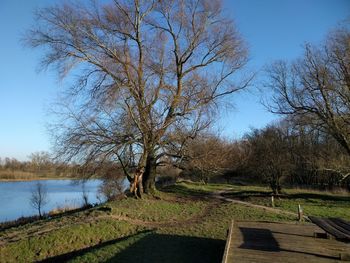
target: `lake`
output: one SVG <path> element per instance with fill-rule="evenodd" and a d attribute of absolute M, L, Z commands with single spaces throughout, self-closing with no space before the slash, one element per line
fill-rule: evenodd
<path fill-rule="evenodd" d="M 38 215 L 37 210 L 32 207 L 30 203 L 30 199 L 33 191 L 35 188 L 37 183 L 40 182 L 46 187 L 48 195 L 48 203 L 43 207 L 42 211 L 46 213 L 57 207 L 79 207 L 83 205 L 83 184 L 81 181 L 73 180 L 42 180 L 38 181 L 27 181 L 5 182 L 0 182 L 0 222 L 2 222 L 16 219 L 22 216 L 27 216 Z M 85 181 L 84 185 L 85 191 L 88 196 L 88 203 L 98 203 L 101 201 L 97 198 L 98 190 L 102 180 L 91 180 Z"/>

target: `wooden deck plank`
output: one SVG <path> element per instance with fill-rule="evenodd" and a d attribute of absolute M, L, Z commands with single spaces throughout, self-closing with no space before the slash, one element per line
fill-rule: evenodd
<path fill-rule="evenodd" d="M 341 253 L 345 253 L 350 250 L 350 243 L 344 243 L 336 240 L 316 239 L 312 236 L 315 231 L 320 231 L 320 228 L 312 224 L 287 224 L 264 222 L 235 222 L 235 226 L 232 232 L 231 243 L 227 255 L 227 262 L 240 262 L 244 263 L 253 262 L 278 262 L 284 263 L 295 262 L 339 262 Z"/>

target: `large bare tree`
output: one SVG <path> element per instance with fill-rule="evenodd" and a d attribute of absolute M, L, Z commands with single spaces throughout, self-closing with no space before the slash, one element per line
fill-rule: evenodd
<path fill-rule="evenodd" d="M 81 4 L 65 4 L 49 7 L 38 11 L 37 18 L 38 23 L 28 34 L 26 38 L 31 47 L 41 47 L 45 52 L 42 62 L 43 66 L 53 66 L 58 72 L 60 77 L 75 76 L 75 83 L 66 90 L 68 96 L 61 100 L 65 110 L 61 107 L 59 111 L 62 115 L 62 122 L 55 126 L 57 153 L 67 160 L 74 160 L 80 163 L 97 165 L 107 161 L 114 161 L 120 163 L 135 193 L 152 192 L 155 185 L 156 166 L 161 160 L 178 158 L 174 151 L 168 156 L 167 148 L 182 147 L 186 136 L 182 136 L 181 143 L 171 141 L 178 131 L 190 138 L 209 125 L 210 117 L 224 96 L 231 94 L 246 87 L 250 79 L 234 84 L 232 75 L 241 69 L 247 62 L 247 51 L 231 20 L 222 16 L 221 1 L 209 0 L 168 0 L 162 1 L 117 0 L 104 4 L 96 1 L 89 5 Z"/>
<path fill-rule="evenodd" d="M 336 141 L 350 154 L 350 32 L 347 28 L 343 28 L 336 31 L 329 35 L 325 44 L 320 47 L 314 47 L 310 45 L 305 45 L 305 52 L 304 56 L 290 65 L 285 62 L 277 62 L 271 66 L 269 70 L 270 82 L 269 86 L 275 91 L 273 101 L 270 105 L 271 112 L 282 114 L 292 115 L 298 123 L 310 125 L 319 130 L 327 133 L 333 136 Z"/>

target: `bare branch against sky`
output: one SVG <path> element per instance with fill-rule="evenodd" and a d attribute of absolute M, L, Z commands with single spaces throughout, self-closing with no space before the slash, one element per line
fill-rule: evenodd
<path fill-rule="evenodd" d="M 46 115 L 47 105 L 55 98 L 55 94 L 65 82 L 57 82 L 57 78 L 49 71 L 37 73 L 37 63 L 40 52 L 34 52 L 23 47 L 19 40 L 30 25 L 37 25 L 33 14 L 36 9 L 62 2 L 53 0 L 34 0 L 30 1 L 12 0 L 0 1 L 0 29 L 6 37 L 2 39 L 0 53 L 2 60 L 1 66 L 0 111 L 1 126 L 6 128 L 0 129 L 0 156 L 16 157 L 24 161 L 31 152 L 46 151 L 50 150 L 50 142 L 44 124 L 52 119 Z M 302 54 L 302 45 L 306 41 L 316 44 L 323 40 L 326 34 L 349 16 L 350 3 L 346 0 L 322 1 L 308 1 L 300 0 L 280 1 L 274 0 L 262 2 L 258 0 L 238 0 L 232 1 L 226 0 L 223 4 L 223 9 L 227 17 L 234 19 L 242 35 L 246 39 L 251 53 L 249 65 L 254 71 L 258 71 L 264 64 L 276 59 L 292 59 Z M 251 126 L 259 128 L 264 126 L 274 118 L 272 114 L 267 113 L 260 104 L 256 94 L 246 93 L 238 96 L 234 101 L 236 105 L 235 110 L 228 110 L 223 112 L 218 124 L 224 135 L 231 137 L 242 136 Z M 70 82 L 69 77 L 66 82 Z"/>

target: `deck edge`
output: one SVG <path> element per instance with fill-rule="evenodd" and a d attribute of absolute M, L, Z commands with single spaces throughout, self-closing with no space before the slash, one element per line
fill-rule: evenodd
<path fill-rule="evenodd" d="M 223 256 L 222 263 L 227 263 L 228 256 L 229 250 L 231 243 L 232 236 L 234 224 L 234 220 L 232 220 L 229 228 L 227 237 L 226 242 L 225 248 Z"/>

